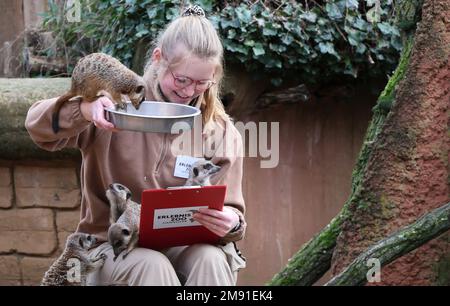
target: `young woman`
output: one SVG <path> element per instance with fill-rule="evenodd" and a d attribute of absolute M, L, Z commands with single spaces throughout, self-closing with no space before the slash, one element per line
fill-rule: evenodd
<path fill-rule="evenodd" d="M 104 252 L 108 257 L 102 269 L 90 276 L 89 283 L 103 285 L 116 284 L 139 285 L 236 285 L 238 270 L 245 267 L 245 262 L 236 249 L 234 242 L 243 238 L 246 226 L 244 215 L 245 206 L 241 188 L 243 167 L 242 154 L 242 143 L 240 135 L 225 112 L 218 93 L 223 71 L 223 48 L 217 33 L 200 7 L 190 7 L 178 18 L 169 24 L 159 37 L 155 48 L 145 70 L 144 78 L 146 82 L 146 100 L 161 101 L 193 105 L 201 110 L 203 123 L 202 138 L 208 143 L 209 138 L 214 138 L 214 142 L 234 148 L 223 155 L 224 150 L 202 150 L 221 170 L 211 178 L 212 184 L 228 186 L 223 211 L 205 209 L 194 215 L 196 220 L 221 238 L 219 245 L 198 244 L 180 247 L 173 247 L 162 251 L 140 248 L 136 248 L 124 259 L 120 255 L 114 263 L 112 247 L 105 241 L 109 225 L 109 206 L 104 192 L 110 184 L 117 182 L 126 185 L 133 193 L 133 200 L 139 202 L 142 190 L 183 185 L 186 179 L 174 176 L 174 168 L 177 157 L 170 148 L 178 134 L 148 133 L 118 130 L 104 118 L 104 107 L 113 107 L 111 100 L 104 96 L 91 103 L 83 101 L 71 101 L 65 104 L 60 113 L 60 131 L 54 135 L 51 126 L 51 114 L 56 98 L 36 102 L 29 110 L 25 125 L 33 141 L 42 148 L 53 151 L 69 147 L 79 148 L 82 154 L 81 183 L 81 218 L 77 231 L 93 234 L 103 243 L 91 251 L 93 257 Z"/>

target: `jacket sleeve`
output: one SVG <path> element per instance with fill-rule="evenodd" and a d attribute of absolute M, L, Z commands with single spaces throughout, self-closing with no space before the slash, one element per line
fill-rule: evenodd
<path fill-rule="evenodd" d="M 60 129 L 58 133 L 54 133 L 52 127 L 52 117 L 53 107 L 57 99 L 57 97 L 36 102 L 30 107 L 25 120 L 25 126 L 32 140 L 41 148 L 48 151 L 56 151 L 65 148 L 85 148 L 93 136 L 93 125 L 82 116 L 80 108 L 80 101 L 74 100 L 66 102 L 61 108 L 59 120 Z M 90 133 L 92 137 L 88 137 Z"/>
<path fill-rule="evenodd" d="M 220 166 L 221 170 L 216 182 L 212 179 L 212 184 L 217 185 L 227 185 L 227 190 L 224 205 L 228 206 L 239 216 L 240 224 L 238 229 L 230 232 L 225 236 L 221 238 L 220 243 L 225 244 L 229 242 L 240 240 L 244 238 L 247 224 L 244 217 L 245 211 L 245 203 L 242 191 L 243 165 L 243 146 L 241 136 L 235 127 L 230 122 L 226 122 L 225 136 L 220 146 L 212 160 L 212 162 Z"/>

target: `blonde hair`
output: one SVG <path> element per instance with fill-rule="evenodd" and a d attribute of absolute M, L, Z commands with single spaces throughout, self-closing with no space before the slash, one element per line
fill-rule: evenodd
<path fill-rule="evenodd" d="M 213 85 L 198 97 L 197 103 L 202 113 L 202 120 L 204 125 L 208 124 L 212 120 L 217 121 L 219 118 L 225 120 L 229 118 L 220 99 L 220 93 L 221 83 L 223 76 L 223 47 L 220 39 L 215 29 L 209 20 L 203 16 L 192 15 L 188 16 L 181 16 L 169 23 L 165 30 L 159 36 L 155 46 L 161 49 L 161 54 L 165 60 L 170 60 L 169 66 L 176 65 L 190 56 L 195 56 L 201 59 L 212 60 L 216 63 L 215 80 L 216 84 Z M 161 94 L 158 89 L 158 79 L 167 71 L 168 66 L 161 63 L 158 68 L 154 66 L 150 58 L 145 66 L 144 73 L 144 78 L 152 83 L 152 89 L 155 98 L 162 100 Z M 181 54 L 173 54 L 176 47 L 181 44 L 187 50 Z"/>

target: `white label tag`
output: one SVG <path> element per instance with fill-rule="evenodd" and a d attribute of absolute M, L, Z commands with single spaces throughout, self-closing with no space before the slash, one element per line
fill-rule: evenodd
<path fill-rule="evenodd" d="M 153 229 L 174 228 L 180 227 L 201 226 L 201 224 L 196 221 L 192 218 L 193 213 L 197 211 L 200 208 L 208 208 L 208 206 L 193 206 L 191 207 L 185 207 L 165 209 L 155 209 L 153 225 Z"/>
<path fill-rule="evenodd" d="M 177 156 L 175 165 L 174 174 L 175 177 L 186 178 L 186 180 L 189 176 L 189 172 L 192 166 L 196 161 L 200 159 L 201 158 L 195 158 L 195 157 L 179 155 L 180 156 Z"/>

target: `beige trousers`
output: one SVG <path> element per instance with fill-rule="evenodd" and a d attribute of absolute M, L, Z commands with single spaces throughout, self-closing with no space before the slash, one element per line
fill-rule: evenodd
<path fill-rule="evenodd" d="M 114 255 L 110 243 L 104 243 L 90 251 L 90 257 L 95 257 L 102 253 L 108 255 L 105 263 L 101 269 L 90 274 L 87 280 L 87 285 L 118 285 L 141 286 L 168 286 L 172 285 L 211 286 L 231 286 L 236 285 L 238 269 L 245 267 L 245 261 L 238 256 L 232 244 L 222 247 L 205 244 L 168 248 L 160 252 L 154 250 L 142 248 L 135 248 L 124 260 L 120 254 L 114 263 Z"/>

